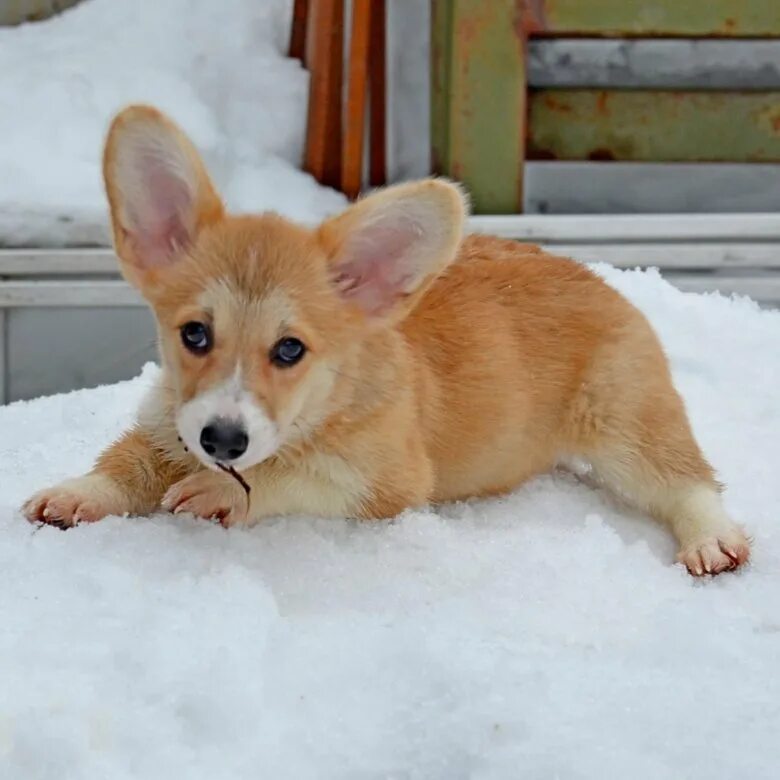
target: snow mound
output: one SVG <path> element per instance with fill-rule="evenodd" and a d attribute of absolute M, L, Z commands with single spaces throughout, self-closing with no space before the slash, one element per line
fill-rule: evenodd
<path fill-rule="evenodd" d="M 345 201 L 338 193 L 322 188 L 300 170 L 309 76 L 298 61 L 286 58 L 291 0 L 89 0 L 48 21 L 15 28 L 0 28 L 0 187 L 0 245 L 83 243 L 106 244 L 108 237 L 100 168 L 103 138 L 112 114 L 130 102 L 154 103 L 181 124 L 198 146 L 230 208 L 240 211 L 275 210 L 297 219 L 315 219 L 339 209 Z"/>
<path fill-rule="evenodd" d="M 675 547 L 666 532 L 563 473 L 539 478 L 505 498 L 407 513 L 392 523 L 363 524 L 307 518 L 272 519 L 253 529 L 228 531 L 191 518 L 112 519 L 65 533 L 46 527 L 34 532 L 15 509 L 31 491 L 87 468 L 98 451 L 125 426 L 156 368 L 127 383 L 1 407 L 0 666 L 0 776 L 11 778 L 376 778 L 729 778 L 773 779 L 778 775 L 780 714 L 780 535 L 778 529 L 780 438 L 780 313 L 763 311 L 748 301 L 681 294 L 652 273 L 599 270 L 648 314 L 662 337 L 699 439 L 729 486 L 725 502 L 755 537 L 754 562 L 742 572 L 697 582 L 672 563 Z"/>

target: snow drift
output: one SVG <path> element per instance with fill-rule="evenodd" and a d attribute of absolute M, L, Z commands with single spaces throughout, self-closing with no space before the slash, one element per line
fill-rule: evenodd
<path fill-rule="evenodd" d="M 754 560 L 744 571 L 698 582 L 672 563 L 675 545 L 665 531 L 563 473 L 538 478 L 506 498 L 408 512 L 394 522 L 369 524 L 298 517 L 269 520 L 250 530 L 228 530 L 188 517 L 115 518 L 64 533 L 48 527 L 33 530 L 16 509 L 34 489 L 87 468 L 98 451 L 128 423 L 156 368 L 129 382 L 0 408 L 0 612 L 4 619 L 0 639 L 0 776 L 11 778 L 353 778 L 694 778 L 776 778 L 780 721 L 780 536 L 778 532 L 780 420 L 780 313 L 761 311 L 749 301 L 681 294 L 652 273 L 600 270 L 647 313 L 662 337 L 700 442 L 728 485 L 726 506 L 755 535 Z"/>
<path fill-rule="evenodd" d="M 230 208 L 240 211 L 274 210 L 298 219 L 314 219 L 338 209 L 344 202 L 340 194 L 320 187 L 300 170 L 309 77 L 299 62 L 285 57 L 292 0 L 90 0 L 46 22 L 14 28 L 0 28 L 0 232 L 0 245 L 106 244 L 109 238 L 100 169 L 101 147 L 111 116 L 129 102 L 150 102 L 179 122 L 196 143 Z"/>

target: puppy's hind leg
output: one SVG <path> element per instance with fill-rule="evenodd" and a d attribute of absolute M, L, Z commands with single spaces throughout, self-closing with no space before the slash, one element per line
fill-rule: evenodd
<path fill-rule="evenodd" d="M 623 499 L 667 524 L 679 543 L 678 559 L 693 575 L 714 574 L 738 567 L 747 561 L 751 550 L 744 531 L 727 515 L 721 500 L 721 487 L 693 436 L 682 399 L 674 387 L 666 356 L 651 326 L 638 311 L 622 306 L 611 311 L 615 321 L 602 333 L 571 404 L 567 431 L 572 453 L 580 454 L 592 464 L 601 481 Z"/>
<path fill-rule="evenodd" d="M 677 560 L 685 564 L 692 575 L 715 574 L 735 568 L 748 560 L 750 549 L 745 533 L 726 513 L 720 495 L 721 490 L 711 467 L 702 454 L 692 435 L 681 401 L 674 390 L 670 387 L 671 396 L 667 397 L 662 414 L 652 414 L 653 425 L 646 424 L 648 418 L 628 421 L 620 434 L 605 437 L 590 455 L 591 462 L 604 483 L 622 498 L 666 523 L 674 534 L 680 546 Z"/>

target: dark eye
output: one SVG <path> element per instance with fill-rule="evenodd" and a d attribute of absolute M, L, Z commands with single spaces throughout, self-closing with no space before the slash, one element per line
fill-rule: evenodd
<path fill-rule="evenodd" d="M 288 337 L 281 340 L 275 344 L 270 353 L 270 358 L 273 363 L 279 367 L 288 367 L 296 364 L 302 359 L 306 352 L 306 346 L 298 338 Z"/>
<path fill-rule="evenodd" d="M 180 330 L 183 345 L 190 351 L 199 355 L 206 354 L 212 348 L 213 342 L 211 330 L 208 325 L 197 321 L 191 321 L 184 324 Z"/>

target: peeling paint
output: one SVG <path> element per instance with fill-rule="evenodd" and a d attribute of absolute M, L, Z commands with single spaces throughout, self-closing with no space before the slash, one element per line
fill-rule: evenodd
<path fill-rule="evenodd" d="M 525 78 L 525 35 L 518 23 L 518 0 L 434 0 L 434 42 L 438 51 L 445 51 L 446 63 L 433 59 L 438 71 L 434 79 L 433 106 L 446 116 L 434 116 L 433 153 L 438 172 L 452 176 L 465 184 L 471 195 L 476 213 L 513 213 L 521 210 L 527 90 Z"/>
<path fill-rule="evenodd" d="M 621 90 L 609 92 L 602 90 L 541 90 L 532 93 L 528 137 L 528 159 L 591 160 L 613 160 L 643 162 L 780 162 L 780 91 L 751 93 L 730 92 L 726 93 Z"/>
<path fill-rule="evenodd" d="M 588 159 L 592 161 L 615 161 L 615 154 L 610 149 L 602 148 L 598 148 L 589 153 Z"/>
<path fill-rule="evenodd" d="M 524 35 L 530 35 L 544 32 L 548 27 L 545 10 L 545 5 L 544 0 L 517 0 L 517 4 L 516 23 L 519 24 L 519 31 Z"/>
<path fill-rule="evenodd" d="M 701 37 L 767 37 L 780 34 L 780 3 L 774 0 L 540 0 L 534 18 L 544 18 L 543 29 L 533 31 L 537 34 L 573 35 Z"/>

